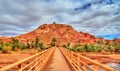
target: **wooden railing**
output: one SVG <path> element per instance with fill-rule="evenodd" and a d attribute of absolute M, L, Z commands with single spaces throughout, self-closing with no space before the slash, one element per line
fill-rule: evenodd
<path fill-rule="evenodd" d="M 96 61 L 81 55 L 78 53 L 76 53 L 65 48 L 60 48 L 61 51 L 70 65 L 71 66 L 73 70 L 78 71 L 118 71 L 114 69 L 105 65 L 100 63 Z"/>
<path fill-rule="evenodd" d="M 41 52 L 34 55 L 28 57 L 19 61 L 4 67 L 0 69 L 0 71 L 42 71 L 49 59 L 53 53 L 55 49 L 55 47 L 51 47 L 53 48 L 50 48 Z"/>

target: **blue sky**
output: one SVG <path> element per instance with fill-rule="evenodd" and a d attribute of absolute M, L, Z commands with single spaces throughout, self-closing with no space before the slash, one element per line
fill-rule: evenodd
<path fill-rule="evenodd" d="M 103 37 L 107 39 L 119 38 L 120 36 L 120 0 L 0 0 L 0 36 L 14 36 L 25 33 L 29 31 L 31 31 L 38 27 L 40 25 L 44 23 L 51 23 L 54 21 L 56 21 L 58 23 L 66 23 L 72 25 L 76 30 L 80 31 L 87 32 L 94 35 L 99 37 Z"/>

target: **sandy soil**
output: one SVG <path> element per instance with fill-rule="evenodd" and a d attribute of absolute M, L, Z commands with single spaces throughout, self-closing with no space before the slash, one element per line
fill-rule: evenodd
<path fill-rule="evenodd" d="M 98 62 L 105 63 L 120 63 L 120 54 L 105 54 L 93 52 L 88 52 L 90 53 L 87 52 L 83 52 L 85 53 L 79 53 L 85 56 L 98 61 Z M 27 57 L 31 55 L 32 54 L 24 54 L 18 53 L 15 53 L 11 54 L 0 54 L 0 68 L 12 63 L 13 63 Z M 53 62 L 56 60 L 60 60 L 61 61 L 56 61 L 55 63 L 60 62 L 60 63 L 57 64 L 60 64 L 61 63 L 61 62 L 62 59 L 59 58 L 64 57 L 60 55 L 62 54 L 55 52 L 57 53 L 53 55 L 55 55 L 53 58 L 54 61 Z M 55 56 L 58 56 L 56 58 L 58 59 L 54 59 Z M 60 52 L 57 50 L 56 50 L 56 51 Z"/>
<path fill-rule="evenodd" d="M 89 52 L 84 52 L 86 53 L 79 53 L 81 54 L 92 59 L 96 60 L 101 63 L 120 63 L 120 54 L 106 54 L 94 52 L 93 53 Z"/>
<path fill-rule="evenodd" d="M 32 54 L 21 54 L 15 53 L 13 54 L 0 54 L 0 68 L 12 63 L 13 63 L 27 57 L 31 55 Z"/>

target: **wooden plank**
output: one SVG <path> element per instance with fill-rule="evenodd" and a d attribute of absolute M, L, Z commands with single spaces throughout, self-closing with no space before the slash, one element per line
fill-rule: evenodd
<path fill-rule="evenodd" d="M 26 62 L 26 61 L 28 61 L 32 59 L 34 60 L 38 56 L 42 55 L 42 54 L 47 54 L 47 57 L 50 57 L 50 56 L 48 56 L 48 54 L 46 53 L 47 52 L 49 53 L 50 52 L 50 54 L 49 55 L 51 55 L 55 49 L 55 47 L 54 48 L 50 48 L 50 49 L 45 50 L 41 52 L 34 55 L 33 55 L 12 64 L 11 64 L 0 69 L 0 71 L 7 71 L 7 70 L 10 70 L 11 68 L 14 68 L 14 67 L 19 66 L 18 69 L 20 69 L 21 68 L 21 64 Z M 46 60 L 45 62 L 47 62 Z M 44 58 L 43 59 L 44 60 Z M 33 62 L 31 61 L 31 62 Z M 43 56 L 44 57 L 44 56 Z M 20 65 L 20 66 L 19 65 Z"/>
<path fill-rule="evenodd" d="M 97 71 L 98 67 L 102 68 L 103 69 L 108 71 L 118 71 L 110 67 L 107 66 L 84 56 L 83 56 L 72 51 L 69 51 L 68 49 L 65 49 L 65 48 L 60 48 L 65 57 L 70 64 L 72 66 L 76 65 L 77 62 L 77 60 L 78 62 L 82 62 L 82 60 L 85 60 L 83 61 L 84 62 L 84 61 L 88 61 L 91 62 L 94 65 L 94 68 L 92 70 L 94 70 Z M 86 70 L 86 66 L 90 66 L 89 65 L 85 63 L 85 64 L 82 65 L 84 66 L 84 70 Z M 81 68 L 81 67 L 80 68 L 78 64 L 80 64 L 78 63 L 77 65 L 78 65 L 77 67 L 78 69 Z M 75 69 L 75 71 L 79 71 Z M 80 58 L 78 59 L 78 57 Z M 75 67 L 72 67 L 75 68 Z M 67 54 L 66 53 L 67 53 Z M 72 64 L 73 63 L 73 64 Z M 80 63 L 81 64 L 81 63 Z"/>

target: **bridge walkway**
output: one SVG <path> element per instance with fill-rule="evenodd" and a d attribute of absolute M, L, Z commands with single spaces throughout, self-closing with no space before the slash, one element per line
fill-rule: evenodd
<path fill-rule="evenodd" d="M 53 54 L 52 58 L 49 60 L 47 66 L 43 69 L 46 69 L 42 71 L 72 71 L 65 59 L 61 52 L 60 53 L 60 49 L 58 48 L 56 48 L 54 53 Z"/>

